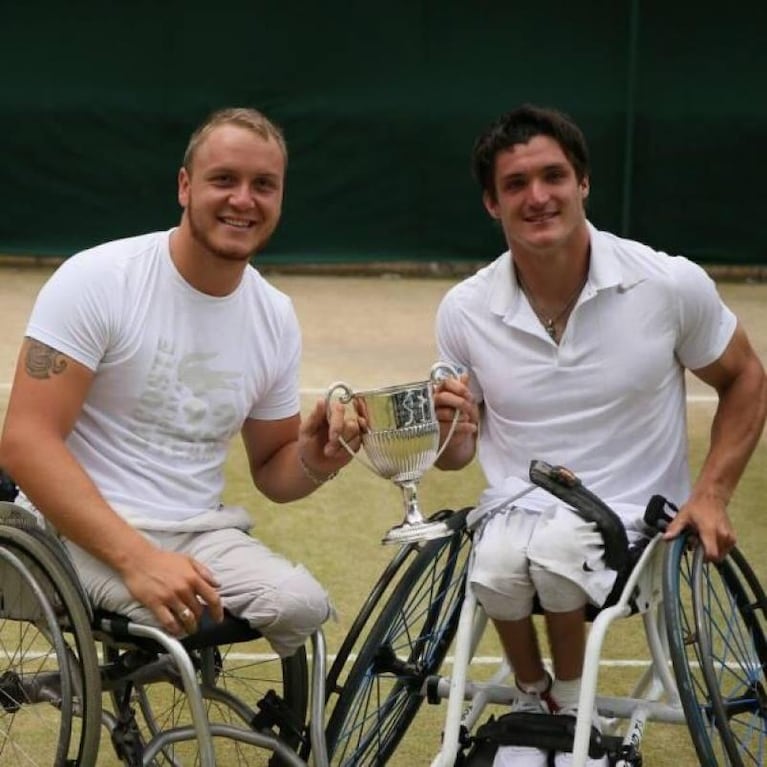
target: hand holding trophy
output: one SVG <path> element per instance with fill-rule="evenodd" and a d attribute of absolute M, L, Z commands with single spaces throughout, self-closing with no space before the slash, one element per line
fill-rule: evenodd
<path fill-rule="evenodd" d="M 404 496 L 405 517 L 402 523 L 392 528 L 383 538 L 383 543 L 402 543 L 444 537 L 451 532 L 443 522 L 426 522 L 418 506 L 417 485 L 425 471 L 432 467 L 452 437 L 459 415 L 457 409 L 443 446 L 439 445 L 440 429 L 435 410 L 434 391 L 439 382 L 448 377 L 457 377 L 458 373 L 451 365 L 439 362 L 432 367 L 429 380 L 355 392 L 345 382 L 332 383 L 326 394 L 326 407 L 335 398 L 343 404 L 352 404 L 359 420 L 363 447 L 370 463 L 364 460 L 342 441 L 347 450 L 370 470 L 400 487 Z"/>

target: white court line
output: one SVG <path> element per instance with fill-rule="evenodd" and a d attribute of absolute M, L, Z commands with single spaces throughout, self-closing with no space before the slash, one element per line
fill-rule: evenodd
<path fill-rule="evenodd" d="M 687 395 L 687 403 L 699 403 L 716 402 L 718 398 L 714 395 L 703 394 L 705 395 Z M 300 394 L 303 396 L 324 396 L 327 392 L 327 388 L 317 388 L 309 387 L 300 389 Z M 0 391 L 10 391 L 11 385 L 10 383 L 0 383 Z"/>
<path fill-rule="evenodd" d="M 627 667 L 646 667 L 650 665 L 650 660 L 634 659 L 604 659 L 599 662 L 600 667 L 610 668 Z M 267 653 L 244 653 L 228 652 L 227 658 L 239 661 L 261 662 L 276 659 L 275 655 Z M 471 665 L 483 665 L 499 666 L 502 659 L 498 656 L 477 656 L 471 660 Z M 454 656 L 446 656 L 444 663 L 452 665 L 454 660 Z M 351 653 L 345 663 L 352 663 L 358 655 Z M 335 660 L 336 655 L 328 653 L 327 660 L 331 663 Z M 311 653 L 307 653 L 307 657 L 311 662 Z M 551 663 L 546 658 L 544 662 Z"/>
<path fill-rule="evenodd" d="M 650 665 L 650 660 L 634 659 L 604 659 L 599 662 L 600 667 L 609 668 L 628 667 L 632 668 L 637 667 L 643 668 Z M 262 662 L 270 660 L 276 660 L 277 656 L 269 653 L 256 653 L 228 652 L 227 659 L 241 662 Z M 477 656 L 471 660 L 471 665 L 483 666 L 487 665 L 494 666 L 500 665 L 502 659 L 497 656 Z M 356 653 L 351 653 L 347 659 L 346 664 L 354 662 L 357 657 Z M 454 656 L 446 656 L 444 663 L 453 665 Z M 327 661 L 331 663 L 336 659 L 336 654 L 328 654 Z M 307 657 L 310 662 L 312 654 L 307 652 Z M 544 659 L 544 662 L 550 664 L 549 659 Z"/>
<path fill-rule="evenodd" d="M 607 659 L 599 661 L 599 666 L 604 668 L 633 667 L 646 667 L 650 665 L 650 660 L 634 659 Z M 277 656 L 270 653 L 245 653 L 229 652 L 226 657 L 231 660 L 254 662 L 262 662 L 270 660 L 276 660 Z M 471 665 L 492 665 L 496 666 L 500 664 L 501 658 L 497 656 L 477 656 L 471 660 Z M 51 653 L 38 653 L 32 652 L 27 654 L 28 657 L 46 657 Z M 356 660 L 357 654 L 351 653 L 347 660 L 347 664 Z M 444 662 L 453 665 L 454 656 L 447 656 Z M 336 655 L 328 654 L 327 661 L 331 663 L 335 660 Z M 9 658 L 4 652 L 0 657 L 0 660 Z M 307 657 L 311 662 L 311 653 L 307 653 Z M 550 664 L 549 659 L 544 659 L 544 662 Z M 100 648 L 98 654 L 101 659 Z"/>

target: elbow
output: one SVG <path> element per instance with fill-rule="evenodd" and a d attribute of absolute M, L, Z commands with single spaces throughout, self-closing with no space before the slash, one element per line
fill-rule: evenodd
<path fill-rule="evenodd" d="M 755 354 L 751 361 L 750 372 L 752 383 L 751 387 L 752 395 L 752 400 L 755 404 L 755 419 L 760 428 L 763 428 L 767 417 L 767 372 L 758 357 Z"/>
<path fill-rule="evenodd" d="M 12 475 L 15 473 L 22 450 L 18 442 L 14 437 L 12 431 L 6 428 L 0 440 L 0 469 L 4 470 L 7 474 Z"/>
<path fill-rule="evenodd" d="M 758 402 L 760 403 L 759 407 L 758 420 L 760 431 L 764 429 L 765 423 L 767 419 L 767 374 L 762 367 L 759 391 Z"/>
<path fill-rule="evenodd" d="M 32 477 L 40 473 L 41 461 L 51 460 L 51 449 L 63 444 L 63 439 L 32 422 L 20 422 L 16 424 L 11 420 L 7 420 L 0 441 L 0 467 L 19 482 L 23 477 Z"/>
<path fill-rule="evenodd" d="M 284 504 L 296 499 L 295 497 L 281 491 L 279 487 L 275 487 L 273 483 L 268 481 L 268 475 L 260 471 L 255 471 L 252 467 L 250 473 L 254 488 L 269 501 L 276 504 Z"/>

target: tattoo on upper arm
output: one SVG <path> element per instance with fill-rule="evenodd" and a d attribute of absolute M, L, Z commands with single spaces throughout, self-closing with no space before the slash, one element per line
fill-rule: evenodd
<path fill-rule="evenodd" d="M 32 378 L 45 379 L 65 371 L 67 367 L 67 359 L 61 352 L 47 345 L 29 338 L 25 359 L 25 370 Z"/>

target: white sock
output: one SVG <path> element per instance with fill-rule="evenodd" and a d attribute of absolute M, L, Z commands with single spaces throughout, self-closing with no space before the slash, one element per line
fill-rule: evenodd
<path fill-rule="evenodd" d="M 553 683 L 551 693 L 553 697 L 563 709 L 573 709 L 577 707 L 580 693 L 581 683 L 581 678 L 564 681 L 556 678 Z"/>
<path fill-rule="evenodd" d="M 518 688 L 524 693 L 530 695 L 534 695 L 543 693 L 550 689 L 551 683 L 552 685 L 551 678 L 547 673 L 539 680 L 532 683 L 520 683 L 519 680 L 515 680 Z"/>

